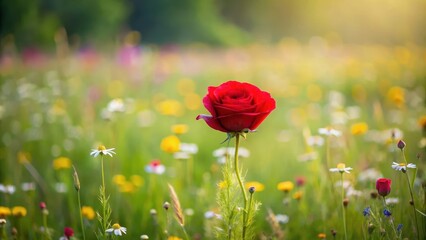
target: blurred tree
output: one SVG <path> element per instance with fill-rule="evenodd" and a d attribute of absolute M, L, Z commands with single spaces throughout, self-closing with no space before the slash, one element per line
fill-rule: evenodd
<path fill-rule="evenodd" d="M 426 39 L 426 1 L 420 0 L 407 1 L 393 0 L 370 0 L 348 1 L 333 0 L 317 1 L 303 0 L 299 1 L 285 0 L 172 0 L 18 0 L 11 1 L 1 0 L 1 23 L 0 36 L 13 35 L 19 46 L 36 44 L 53 45 L 54 33 L 63 26 L 70 37 L 76 36 L 84 42 L 91 41 L 106 43 L 114 41 L 119 30 L 135 30 L 141 33 L 143 43 L 158 43 L 162 44 L 200 42 L 227 45 L 239 44 L 252 40 L 267 42 L 275 42 L 285 37 L 291 37 L 304 41 L 309 40 L 313 36 L 336 36 L 345 42 L 364 43 L 404 43 L 408 42 L 425 43 Z"/>
<path fill-rule="evenodd" d="M 47 46 L 52 46 L 54 42 L 54 35 L 57 30 L 64 27 L 69 35 L 77 35 L 84 40 L 101 40 L 105 41 L 105 38 L 111 41 L 119 29 L 125 19 L 125 6 L 122 0 L 92 0 L 88 1 L 82 0 L 75 0 L 71 1 L 63 0 L 15 0 L 13 1 L 1 0 L 1 23 L 0 36 L 13 35 L 18 46 L 38 45 Z"/>
<path fill-rule="evenodd" d="M 247 35 L 232 24 L 224 20 L 218 11 L 216 3 L 212 0 L 205 0 L 201 1 L 193 0 L 182 0 L 178 1 L 170 0 L 159 0 L 153 1 L 129 0 L 131 12 L 129 19 L 129 27 L 142 33 L 142 41 L 160 43 L 178 43 L 203 42 L 213 44 L 222 44 L 229 45 L 241 43 L 247 40 Z"/>
<path fill-rule="evenodd" d="M 39 7 L 39 0 L 17 0 L 13 1 L 1 0 L 1 21 L 0 36 L 3 37 L 7 35 L 13 35 L 20 45 L 45 44 L 48 42 L 53 42 L 53 36 L 54 32 L 60 25 L 59 20 L 55 15 L 47 14 L 42 14 Z"/>

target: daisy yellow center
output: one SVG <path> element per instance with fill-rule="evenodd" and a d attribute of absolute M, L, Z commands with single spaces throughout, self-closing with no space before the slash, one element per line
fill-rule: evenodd
<path fill-rule="evenodd" d="M 339 163 L 337 166 L 338 169 L 341 170 L 342 170 L 346 167 L 344 163 Z"/>
<path fill-rule="evenodd" d="M 397 165 L 402 166 L 406 166 L 406 164 L 404 163 L 400 163 Z"/>
<path fill-rule="evenodd" d="M 107 148 L 103 145 L 99 145 L 97 149 L 99 151 L 105 151 L 106 149 Z"/>
<path fill-rule="evenodd" d="M 112 225 L 112 228 L 116 230 L 121 228 L 121 226 L 117 223 L 116 223 Z"/>

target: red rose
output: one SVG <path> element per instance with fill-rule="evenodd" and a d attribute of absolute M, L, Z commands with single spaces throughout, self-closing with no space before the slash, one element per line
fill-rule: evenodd
<path fill-rule="evenodd" d="M 212 128 L 224 132 L 240 132 L 248 130 L 254 131 L 270 113 L 271 111 L 275 109 L 275 101 L 269 93 L 262 91 L 257 87 L 251 84 L 234 81 L 228 81 L 217 87 L 209 86 L 207 95 L 203 99 L 203 103 L 207 110 L 210 112 L 211 116 L 202 114 L 197 116 L 197 120 L 201 118 L 205 120 L 208 125 Z"/>
<path fill-rule="evenodd" d="M 378 194 L 384 197 L 388 195 L 390 193 L 391 189 L 391 179 L 383 178 L 378 178 L 376 182 L 376 188 L 378 192 Z"/>

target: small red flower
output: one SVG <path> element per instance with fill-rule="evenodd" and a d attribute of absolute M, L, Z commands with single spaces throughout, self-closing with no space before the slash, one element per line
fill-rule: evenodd
<path fill-rule="evenodd" d="M 73 229 L 69 227 L 65 227 L 64 230 L 64 235 L 68 238 L 69 238 L 74 235 L 74 233 Z"/>
<path fill-rule="evenodd" d="M 211 116 L 202 114 L 198 115 L 196 119 L 203 119 L 212 128 L 216 130 L 229 133 L 233 132 L 235 133 L 250 130 L 252 131 L 257 129 L 257 128 L 276 106 L 275 101 L 268 92 L 263 91 L 251 84 L 234 81 L 228 81 L 217 87 L 212 86 L 208 87 L 208 93 L 203 99 L 203 103 L 206 109 L 210 112 Z"/>
<path fill-rule="evenodd" d="M 305 184 L 306 180 L 304 176 L 300 176 L 296 177 L 296 185 L 299 187 L 301 187 Z"/>
<path fill-rule="evenodd" d="M 376 188 L 378 192 L 378 194 L 384 197 L 388 195 L 390 193 L 391 189 L 391 179 L 383 178 L 378 178 L 376 182 Z"/>
<path fill-rule="evenodd" d="M 41 210 L 46 209 L 46 203 L 45 202 L 41 202 L 40 201 L 39 206 Z"/>

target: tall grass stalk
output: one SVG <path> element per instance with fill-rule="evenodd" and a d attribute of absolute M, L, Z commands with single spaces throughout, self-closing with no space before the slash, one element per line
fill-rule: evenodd
<path fill-rule="evenodd" d="M 83 235 L 83 240 L 85 240 L 85 231 L 83 222 L 83 218 L 81 204 L 80 187 L 80 181 L 76 170 L 74 164 L 73 167 L 73 174 L 74 186 L 77 192 L 78 203 L 80 219 L 81 230 Z"/>

